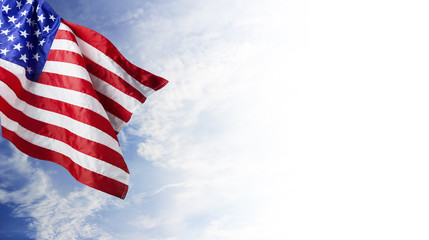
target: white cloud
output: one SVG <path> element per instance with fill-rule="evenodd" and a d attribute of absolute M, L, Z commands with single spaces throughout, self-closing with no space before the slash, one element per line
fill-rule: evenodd
<path fill-rule="evenodd" d="M 159 223 L 159 219 L 155 219 L 149 216 L 145 215 L 141 215 L 139 216 L 131 222 L 129 223 L 139 228 L 148 229 L 150 229 L 156 227 Z"/>
<path fill-rule="evenodd" d="M 53 179 L 43 170 L 39 167 L 33 167 L 28 158 L 13 147 L 13 155 L 9 157 L 2 157 L 0 164 L 1 168 L 0 173 L 5 186 L 0 189 L 0 202 L 14 207 L 13 216 L 25 218 L 29 220 L 30 237 L 37 239 L 80 239 L 84 238 L 99 239 L 113 239 L 112 235 L 101 228 L 96 224 L 91 223 L 91 218 L 95 217 L 94 215 L 103 208 L 113 203 L 104 197 L 104 193 L 100 193 L 87 187 L 71 192 L 65 196 L 60 195 L 52 186 Z M 26 182 L 20 187 L 15 184 L 17 180 Z M 8 190 L 7 186 L 14 186 L 12 191 Z M 11 174 L 3 174 L 7 172 Z"/>
<path fill-rule="evenodd" d="M 135 45 L 145 54 L 140 60 L 154 70 L 171 81 L 162 91 L 153 95 L 133 118 L 126 132 L 143 138 L 137 149 L 139 155 L 156 166 L 168 169 L 175 169 L 181 176 L 174 188 L 159 188 L 165 204 L 152 213 L 142 215 L 142 221 L 137 221 L 135 225 L 150 227 L 151 231 L 164 232 L 161 236 L 191 239 L 214 239 L 221 236 L 225 239 L 231 239 L 253 228 L 260 223 L 257 219 L 262 215 L 267 194 L 273 194 L 281 184 L 270 180 L 279 181 L 284 153 L 282 135 L 285 130 L 282 105 L 285 101 L 282 60 L 283 47 L 280 43 L 285 37 L 278 21 L 283 8 L 272 2 L 238 2 L 223 1 L 211 2 L 181 1 L 159 6 L 168 17 L 151 15 L 150 22 L 144 21 L 136 28 L 144 40 Z M 157 194 L 142 194 L 136 200 L 156 201 Z M 273 232 L 271 222 L 276 219 L 267 219 L 270 223 L 264 230 Z M 196 4 L 190 9 L 182 9 L 191 2 Z M 185 14 L 168 15 L 181 9 Z M 150 56 L 161 56 L 149 62 Z M 267 45 L 267 39 L 272 40 L 273 45 Z"/>
<path fill-rule="evenodd" d="M 233 6 L 226 10 L 227 18 L 222 18 L 222 0 L 216 8 L 208 2 L 207 9 L 199 6 L 176 18 L 150 19 L 154 22 L 142 28 L 144 34 L 150 32 L 151 39 L 137 45 L 146 52 L 141 61 L 172 81 L 162 92 L 153 96 L 133 121 L 129 133 L 149 138 L 139 145 L 138 154 L 156 166 L 175 169 L 183 174 L 182 181 L 188 184 L 162 192 L 169 200 L 164 209 L 148 215 L 152 219 L 161 219 L 153 229 L 160 229 L 168 236 L 190 239 L 304 239 L 383 238 L 402 239 L 410 235 L 423 240 L 426 219 L 428 194 L 424 190 L 427 177 L 426 170 L 428 123 L 427 104 L 427 48 L 428 33 L 420 30 L 427 21 L 423 0 L 412 2 L 419 6 L 416 14 L 411 14 L 416 7 L 384 1 L 351 3 L 306 1 L 288 2 L 288 10 L 271 4 L 274 13 L 269 24 L 258 24 L 263 18 L 259 15 L 247 26 L 248 17 L 237 14 L 238 20 L 227 14 L 241 12 Z M 281 23 L 286 23 L 288 36 L 281 36 Z M 255 26 L 256 31 L 248 32 L 249 26 Z M 161 58 L 149 61 L 152 54 Z"/>

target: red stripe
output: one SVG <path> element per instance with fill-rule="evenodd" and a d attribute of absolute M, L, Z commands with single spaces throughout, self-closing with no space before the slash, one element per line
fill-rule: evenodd
<path fill-rule="evenodd" d="M 7 103 L 4 99 L 0 97 L 0 108 L 5 115 L 10 119 L 19 123 L 23 127 L 39 135 L 58 140 L 65 143 L 80 152 L 111 164 L 129 173 L 128 169 L 121 154 L 104 145 L 81 137 L 66 129 L 31 118 L 27 116 Z"/>
<path fill-rule="evenodd" d="M 77 43 L 77 41 L 75 35 L 69 31 L 65 30 L 58 30 L 56 34 L 55 39 L 60 39 L 69 40 L 74 42 Z"/>
<path fill-rule="evenodd" d="M 80 54 L 77 53 L 64 50 L 51 50 L 49 53 L 47 60 L 48 61 L 54 61 L 70 63 L 78 65 L 84 67 L 82 68 L 86 68 L 85 62 L 83 58 Z"/>
<path fill-rule="evenodd" d="M 104 53 L 108 56 L 126 71 L 131 76 L 142 84 L 155 90 L 158 90 L 165 86 L 168 82 L 168 81 L 164 79 L 134 65 L 127 60 L 117 49 L 109 40 L 100 34 L 92 30 L 79 25 L 68 22 L 69 21 L 62 20 L 64 24 L 70 27 L 71 30 L 81 39 L 99 50 Z"/>
<path fill-rule="evenodd" d="M 98 97 L 94 89 L 92 84 L 86 80 L 75 77 L 68 76 L 52 73 L 42 72 L 37 82 L 41 84 L 68 89 L 87 94 L 97 99 Z"/>
<path fill-rule="evenodd" d="M 146 98 L 142 93 L 137 90 L 132 86 L 124 80 L 117 75 L 101 66 L 98 64 L 85 57 L 84 58 L 88 71 L 95 76 L 104 81 L 108 83 L 122 92 L 136 99 L 141 102 L 143 102 Z"/>
<path fill-rule="evenodd" d="M 86 185 L 96 189 L 120 198 L 124 199 L 128 190 L 128 186 L 122 183 L 112 179 L 91 171 L 82 167 L 75 163 L 68 157 L 60 153 L 37 146 L 25 140 L 20 137 L 15 133 L 3 127 L 2 128 L 2 135 L 16 146 L 19 150 L 28 155 L 35 158 L 42 160 L 50 161 L 58 164 L 62 166 L 69 171 L 72 176 L 78 181 Z"/>
<path fill-rule="evenodd" d="M 109 135 L 116 140 L 117 140 L 116 134 L 110 122 L 98 114 L 88 109 L 77 106 L 60 101 L 39 96 L 25 90 L 22 86 L 18 78 L 8 71 L 0 67 L 0 76 L 4 83 L 8 85 L 16 94 L 20 99 L 24 101 L 28 104 L 38 108 L 64 115 L 81 122 L 97 128 L 101 130 Z"/>
<path fill-rule="evenodd" d="M 132 115 L 132 113 L 130 112 L 121 105 L 113 100 L 106 96 L 101 93 L 97 92 L 99 99 L 106 111 L 112 114 L 120 119 L 125 122 L 128 122 L 130 119 Z"/>

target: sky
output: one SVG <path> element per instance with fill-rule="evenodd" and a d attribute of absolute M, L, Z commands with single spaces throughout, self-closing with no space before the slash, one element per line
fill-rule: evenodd
<path fill-rule="evenodd" d="M 131 62 L 170 81 L 166 87 L 150 96 L 118 136 L 130 171 L 130 189 L 124 201 L 79 184 L 66 170 L 55 164 L 26 157 L 4 139 L 0 140 L 0 240 L 25 239 L 229 240 L 384 239 L 428 239 L 429 209 L 429 93 L 429 61 L 428 2 L 419 0 L 401 1 L 374 0 L 370 1 L 257 0 L 161 0 L 155 1 L 47 0 L 57 13 L 68 21 L 91 28 L 109 38 Z"/>

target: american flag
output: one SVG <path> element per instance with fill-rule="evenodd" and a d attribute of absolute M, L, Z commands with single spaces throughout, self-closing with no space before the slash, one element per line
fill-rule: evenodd
<path fill-rule="evenodd" d="M 123 157 L 118 141 L 117 134 L 130 119 L 133 112 L 150 94 L 166 85 L 168 81 L 137 67 L 126 60 L 110 41 L 101 35 L 87 28 L 65 21 L 43 0 L 0 0 L 2 2 L 0 24 L 0 113 L 2 129 L 2 135 L 23 152 L 32 157 L 57 163 L 66 168 L 75 179 L 86 185 L 123 199 L 127 193 L 129 180 L 129 171 Z"/>

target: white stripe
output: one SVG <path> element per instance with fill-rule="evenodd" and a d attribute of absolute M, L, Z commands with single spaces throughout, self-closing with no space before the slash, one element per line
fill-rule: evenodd
<path fill-rule="evenodd" d="M 28 80 L 25 75 L 25 70 L 23 67 L 2 59 L 0 59 L 0 65 L 7 70 L 17 76 L 21 83 L 24 89 L 37 95 L 48 98 L 61 101 L 91 110 L 97 113 L 108 120 L 105 110 L 99 101 L 95 98 L 87 94 L 82 93 L 72 90 L 41 84 Z"/>
<path fill-rule="evenodd" d="M 124 184 L 128 185 L 129 181 L 129 174 L 123 170 L 113 165 L 82 153 L 74 149 L 68 145 L 60 141 L 40 135 L 28 130 L 20 125 L 16 122 L 12 120 L 7 117 L 2 113 L 0 113 L 1 118 L 2 126 L 9 130 L 13 132 L 21 138 L 33 144 L 46 149 L 63 154 L 63 155 L 67 156 L 74 162 L 80 166 L 91 171 L 102 175 L 120 182 Z"/>
<path fill-rule="evenodd" d="M 150 88 L 143 85 L 126 72 L 125 70 L 109 57 L 102 52 L 91 45 L 82 40 L 76 36 L 77 37 L 77 41 L 80 47 L 82 54 L 94 62 L 115 74 L 124 80 L 132 86 L 138 91 L 142 93 L 145 97 L 149 97 L 148 96 L 155 91 Z"/>
<path fill-rule="evenodd" d="M 108 112 L 107 111 L 107 115 L 112 126 L 116 132 L 120 132 L 122 129 L 126 124 L 127 123 L 123 121 L 114 115 Z"/>
<path fill-rule="evenodd" d="M 61 21 L 59 28 L 59 30 L 63 30 L 67 31 L 72 32 L 72 31 L 67 25 L 62 22 Z"/>
<path fill-rule="evenodd" d="M 66 39 L 54 39 L 53 43 L 51 46 L 51 50 L 64 50 L 80 54 L 81 56 L 81 52 L 78 45 L 74 42 Z"/>
<path fill-rule="evenodd" d="M 89 74 L 93 84 L 94 88 L 99 92 L 113 100 L 132 113 L 133 112 L 134 112 L 137 107 L 141 105 L 139 101 L 132 97 L 126 94 L 109 84 L 95 76 L 91 74 Z"/>
<path fill-rule="evenodd" d="M 90 81 L 90 77 L 87 71 L 84 67 L 74 64 L 65 62 L 53 61 L 47 61 L 44 67 L 43 72 L 47 72 L 52 73 L 68 76 L 75 77 L 89 81 Z"/>
<path fill-rule="evenodd" d="M 97 128 L 81 122 L 75 120 L 65 115 L 60 114 L 35 107 L 30 105 L 18 98 L 13 90 L 8 87 L 4 82 L 0 81 L 0 95 L 7 103 L 27 116 L 40 121 L 70 130 L 75 134 L 92 141 L 99 143 L 108 147 L 116 151 L 120 154 L 122 154 L 119 144 L 116 140 L 109 135 Z"/>

